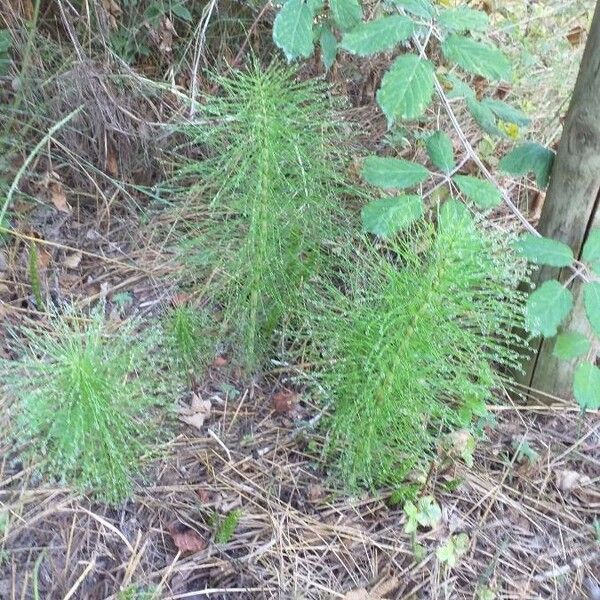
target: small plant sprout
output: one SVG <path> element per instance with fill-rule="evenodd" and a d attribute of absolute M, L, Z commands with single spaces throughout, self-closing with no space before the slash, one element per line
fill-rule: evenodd
<path fill-rule="evenodd" d="M 440 521 L 442 516 L 442 512 L 439 505 L 432 496 L 424 496 L 419 499 L 416 505 L 410 500 L 404 506 L 404 512 L 406 517 L 406 521 L 404 529 L 406 533 L 412 534 L 416 533 L 418 527 L 431 528 L 435 528 Z"/>
<path fill-rule="evenodd" d="M 15 434 L 29 441 L 35 460 L 42 460 L 45 470 L 58 479 L 85 492 L 92 491 L 97 498 L 116 504 L 131 495 L 134 476 L 139 473 L 141 456 L 148 451 L 148 424 L 135 417 L 152 403 L 144 388 L 144 378 L 136 371 L 147 360 L 147 350 L 142 342 L 132 343 L 132 325 L 126 325 L 113 332 L 105 325 L 102 310 L 97 310 L 89 317 L 70 312 L 64 315 L 52 314 L 45 328 L 30 326 L 19 332 L 22 336 L 15 339 L 21 349 L 25 340 L 25 350 L 17 361 L 4 361 L 1 366 L 6 373 L 5 386 L 17 399 L 17 414 L 14 423 Z"/>
<path fill-rule="evenodd" d="M 238 509 L 234 509 L 228 513 L 225 517 L 218 522 L 217 528 L 215 534 L 215 542 L 218 544 L 227 544 L 232 538 L 242 515 L 242 511 Z"/>
<path fill-rule="evenodd" d="M 437 550 L 436 555 L 439 561 L 446 564 L 450 568 L 456 567 L 460 560 L 466 553 L 468 550 L 470 542 L 468 535 L 464 532 L 459 534 L 450 536 L 444 545 Z"/>

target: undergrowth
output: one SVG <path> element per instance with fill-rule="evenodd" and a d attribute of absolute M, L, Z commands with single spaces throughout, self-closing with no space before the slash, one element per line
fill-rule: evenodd
<path fill-rule="evenodd" d="M 3 361 L 1 367 L 5 374 L 5 385 L 17 400 L 17 414 L 14 420 L 14 435 L 31 443 L 34 458 L 42 463 L 43 468 L 58 479 L 85 492 L 92 490 L 99 499 L 116 504 L 132 493 L 132 477 L 139 473 L 141 456 L 147 452 L 150 429 L 148 416 L 139 420 L 135 417 L 153 402 L 153 395 L 146 391 L 143 377 L 136 371 L 147 359 L 148 350 L 139 339 L 132 343 L 133 329 L 130 325 L 111 332 L 105 324 L 102 311 L 97 311 L 88 318 L 72 313 L 63 316 L 55 314 L 50 319 L 45 330 L 32 326 L 22 329 L 14 347 L 22 353 L 17 361 Z"/>
<path fill-rule="evenodd" d="M 336 228 L 341 196 L 344 189 L 342 148 L 347 137 L 331 109 L 323 87 L 317 82 L 296 82 L 293 69 L 273 65 L 263 69 L 255 62 L 247 71 L 214 79 L 221 93 L 208 99 L 202 110 L 202 123 L 185 127 L 191 143 L 206 152 L 204 159 L 192 162 L 184 170 L 182 176 L 200 178 L 193 191 L 194 199 L 207 214 L 191 231 L 186 252 L 210 279 L 210 295 L 222 316 L 222 338 L 228 340 L 230 353 L 248 370 L 255 370 L 260 364 L 273 333 L 302 302 L 303 287 L 312 275 L 328 268 L 327 244 L 339 233 Z"/>
<path fill-rule="evenodd" d="M 522 262 L 516 259 L 507 242 L 477 226 L 465 207 L 451 200 L 440 208 L 437 228 L 423 221 L 402 239 L 376 249 L 366 243 L 364 255 L 359 259 L 345 291 L 330 286 L 316 301 L 313 333 L 323 344 L 327 366 L 320 376 L 333 405 L 332 417 L 326 421 L 329 456 L 336 461 L 342 478 L 350 487 L 358 485 L 374 486 L 399 483 L 410 470 L 422 466 L 431 455 L 438 434 L 453 428 L 468 426 L 474 414 L 481 414 L 492 389 L 501 380 L 493 366 L 519 369 L 521 340 L 511 332 L 522 324 L 524 297 L 515 287 L 523 273 Z"/>

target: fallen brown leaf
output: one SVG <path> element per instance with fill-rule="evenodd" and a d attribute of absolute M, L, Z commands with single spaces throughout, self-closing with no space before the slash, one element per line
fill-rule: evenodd
<path fill-rule="evenodd" d="M 586 33 L 586 29 L 580 25 L 576 25 L 572 27 L 566 35 L 567 39 L 572 46 L 577 46 L 583 43 Z"/>
<path fill-rule="evenodd" d="M 276 414 L 286 414 L 290 412 L 298 401 L 299 393 L 285 389 L 273 395 L 272 400 L 273 408 Z"/>
<path fill-rule="evenodd" d="M 228 362 L 227 358 L 221 355 L 217 355 L 214 359 L 212 363 L 212 366 L 217 368 L 227 366 Z"/>
<path fill-rule="evenodd" d="M 176 521 L 169 526 L 169 532 L 177 549 L 184 554 L 191 553 L 197 553 L 207 548 L 207 541 L 196 531 Z"/>
<path fill-rule="evenodd" d="M 82 252 L 76 251 L 77 252 L 70 253 L 66 255 L 63 260 L 63 264 L 66 268 L 70 269 L 74 269 L 78 268 L 81 262 L 82 258 Z"/>
<path fill-rule="evenodd" d="M 198 394 L 193 394 L 191 404 L 189 408 L 183 408 L 179 410 L 181 420 L 191 426 L 199 430 L 203 427 L 205 420 L 210 416 L 211 408 L 211 403 L 207 400 L 203 400 Z"/>

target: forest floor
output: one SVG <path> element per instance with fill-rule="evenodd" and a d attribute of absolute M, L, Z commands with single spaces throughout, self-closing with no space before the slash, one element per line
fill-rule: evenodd
<path fill-rule="evenodd" d="M 207 373 L 198 375 L 187 389 L 174 391 L 173 410 L 201 398 L 206 402 L 201 426 L 195 428 L 169 415 L 147 415 L 162 422 L 167 433 L 130 501 L 113 508 L 40 477 L 36 464 L 24 461 L 23 442 L 8 433 L 0 437 L 0 599 L 110 599 L 249 598 L 377 600 L 390 599 L 600 599 L 600 420 L 596 410 L 583 415 L 572 402 L 531 396 L 526 404 L 500 393 L 485 437 L 475 448 L 471 464 L 452 462 L 431 470 L 423 487 L 443 508 L 440 525 L 415 537 L 405 532 L 405 514 L 392 489 L 349 497 L 333 487 L 310 447 L 320 409 L 294 382 L 295 365 L 273 364 L 271 371 L 247 382 L 218 355 Z M 194 93 L 190 77 L 196 63 L 221 71 L 227 63 L 241 64 L 250 48 L 258 54 L 268 51 L 273 11 L 230 2 L 206 18 L 208 34 L 202 61 L 194 54 L 196 37 L 172 31 L 167 22 L 143 35 L 150 39 L 147 58 L 141 37 L 120 66 L 123 87 L 111 87 L 112 74 L 99 55 L 88 59 L 69 28 L 43 34 L 59 47 L 62 62 L 49 79 L 45 126 L 23 127 L 23 145 L 2 168 L 11 183 L 50 125 L 83 104 L 88 115 L 80 135 L 50 136 L 19 182 L 19 189 L 38 203 L 15 200 L 16 225 L 0 248 L 0 357 L 11 358 L 10 349 L 1 342 L 22 322 L 43 322 L 32 287 L 29 247 L 35 242 L 43 295 L 85 308 L 104 300 L 109 317 L 121 321 L 133 315 L 151 323 L 181 298 L 182 270 L 171 247 L 170 231 L 189 216 L 185 204 L 170 210 L 170 199 L 151 194 L 168 168 L 161 160 L 162 127 L 184 117 L 183 97 Z M 505 2 L 497 35 L 509 38 L 518 76 L 509 93 L 533 117 L 536 139 L 555 148 L 582 51 L 593 1 L 549 1 L 531 3 Z M 326 76 L 336 92 L 351 99 L 345 116 L 359 127 L 364 146 L 377 147 L 386 136 L 386 122 L 373 101 L 382 70 L 376 61 L 358 66 L 349 59 Z M 469 533 L 469 552 L 450 570 L 435 557 L 441 540 L 455 532 Z M 525 181 L 508 189 L 515 201 L 535 224 L 544 195 Z M 500 149 L 475 128 L 464 131 L 489 164 L 497 162 Z M 125 28 L 128 2 L 101 2 L 108 19 Z M 215 541 L 219 514 L 240 516 L 228 542 Z M 13 398 L 1 397 L 0 430 L 8 432 Z M 3 77 L 0 102 L 7 102 L 14 89 L 29 83 Z M 5 12 L 10 27 L 33 5 L 25 1 Z M 500 209 L 492 216 L 499 227 L 515 228 L 512 216 Z M 58 22 L 66 4 L 49 5 L 42 17 Z M 311 61 L 301 69 L 302 76 L 323 75 L 319 63 Z M 210 88 L 207 80 L 198 77 L 201 92 Z M 229 22 L 243 22 L 242 34 Z M 27 60 L 38 61 L 35 48 Z"/>

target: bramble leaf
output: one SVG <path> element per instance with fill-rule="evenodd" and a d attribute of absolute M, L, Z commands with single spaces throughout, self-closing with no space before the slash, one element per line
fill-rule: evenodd
<path fill-rule="evenodd" d="M 359 0 L 329 0 L 329 5 L 333 18 L 341 30 L 344 31 L 350 30 L 361 22 L 363 15 L 362 7 Z"/>
<path fill-rule="evenodd" d="M 333 33 L 329 27 L 323 27 L 320 35 L 321 57 L 324 66 L 327 71 L 329 70 L 335 61 L 337 50 L 337 41 Z"/>
<path fill-rule="evenodd" d="M 363 164 L 362 175 L 367 182 L 373 185 L 386 189 L 400 189 L 410 187 L 422 182 L 427 178 L 429 173 L 426 168 L 420 165 L 406 160 L 387 157 L 370 156 L 365 159 Z"/>
<path fill-rule="evenodd" d="M 401 15 L 391 15 L 367 22 L 359 24 L 343 36 L 340 46 L 349 52 L 361 56 L 366 56 L 391 49 L 400 42 L 405 41 L 413 34 L 413 23 L 408 17 Z"/>
<path fill-rule="evenodd" d="M 552 150 L 533 142 L 528 142 L 517 147 L 502 158 L 499 164 L 499 168 L 503 171 L 513 175 L 524 175 L 530 172 L 534 173 L 538 187 L 542 188 L 547 186 L 555 154 Z"/>
<path fill-rule="evenodd" d="M 457 226 L 458 223 L 469 226 L 473 224 L 473 219 L 467 207 L 462 203 L 456 200 L 448 200 L 440 207 L 438 218 L 438 225 L 441 230 L 450 229 Z"/>
<path fill-rule="evenodd" d="M 393 4 L 402 8 L 406 11 L 418 17 L 425 19 L 430 19 L 434 13 L 434 8 L 432 4 L 429 0 L 393 0 Z"/>
<path fill-rule="evenodd" d="M 575 331 L 570 331 L 558 335 L 553 350 L 553 355 L 559 359 L 568 361 L 579 357 L 588 352 L 591 344 L 586 336 L 579 332 Z"/>
<path fill-rule="evenodd" d="M 463 194 L 477 206 L 483 210 L 492 208 L 498 206 L 502 200 L 500 192 L 494 185 L 487 181 L 472 176 L 464 175 L 455 175 L 452 180 Z"/>
<path fill-rule="evenodd" d="M 361 212 L 363 231 L 385 238 L 390 237 L 407 227 L 422 216 L 424 211 L 423 204 L 421 197 L 416 195 L 405 195 L 401 196 L 373 201 L 363 207 Z"/>
<path fill-rule="evenodd" d="M 588 320 L 593 329 L 598 337 L 600 337 L 600 282 L 589 282 L 585 284 L 583 292 L 585 309 Z"/>
<path fill-rule="evenodd" d="M 530 119 L 521 111 L 502 101 L 489 98 L 481 100 L 482 105 L 492 111 L 498 118 L 507 123 L 512 123 L 521 127 L 526 126 L 530 123 Z"/>
<path fill-rule="evenodd" d="M 457 7 L 459 8 L 441 10 L 438 19 L 438 23 L 443 27 L 447 29 L 458 33 L 462 33 L 470 31 L 486 31 L 489 25 L 489 19 L 486 13 L 482 11 L 473 9 L 466 7 Z"/>
<path fill-rule="evenodd" d="M 453 145 L 449 136 L 445 133 L 438 130 L 426 139 L 426 147 L 429 157 L 434 165 L 446 173 L 450 172 L 455 166 Z"/>
<path fill-rule="evenodd" d="M 500 136 L 503 134 L 499 128 L 498 129 L 496 116 L 492 110 L 474 97 L 467 97 L 466 101 L 469 111 L 482 130 L 491 135 Z"/>
<path fill-rule="evenodd" d="M 442 44 L 442 52 L 447 59 L 456 63 L 466 71 L 495 81 L 499 80 L 510 81 L 511 77 L 511 63 L 501 51 L 494 47 L 460 35 L 452 34 Z"/>
<path fill-rule="evenodd" d="M 589 234 L 583 247 L 582 256 L 583 261 L 590 266 L 593 271 L 600 276 L 600 228 L 594 228 Z"/>
<path fill-rule="evenodd" d="M 530 261 L 539 264 L 556 267 L 564 267 L 568 266 L 573 262 L 574 258 L 573 252 L 569 246 L 554 239 L 534 235 L 530 233 L 525 233 L 515 244 L 516 249 L 525 257 Z"/>
<path fill-rule="evenodd" d="M 413 54 L 405 54 L 396 59 L 390 68 L 383 77 L 381 86 L 377 93 L 377 102 L 387 118 L 389 127 L 398 119 L 407 120 L 416 119 L 423 115 L 431 101 L 434 89 L 434 68 L 432 63 Z"/>
<path fill-rule="evenodd" d="M 573 305 L 573 298 L 572 293 L 556 280 L 551 280 L 545 282 L 529 296 L 526 304 L 525 319 L 525 328 L 534 336 L 541 335 L 545 337 L 551 337 L 557 334 L 557 330 L 572 309 Z"/>
<path fill-rule="evenodd" d="M 313 27 L 314 5 L 304 0 L 288 0 L 283 6 L 275 19 L 273 27 L 273 40 L 277 46 L 283 50 L 288 62 L 301 57 L 308 58 L 313 54 Z"/>
<path fill-rule="evenodd" d="M 573 386 L 575 398 L 582 410 L 595 410 L 600 408 L 600 369 L 591 363 L 581 363 L 575 370 Z"/>

